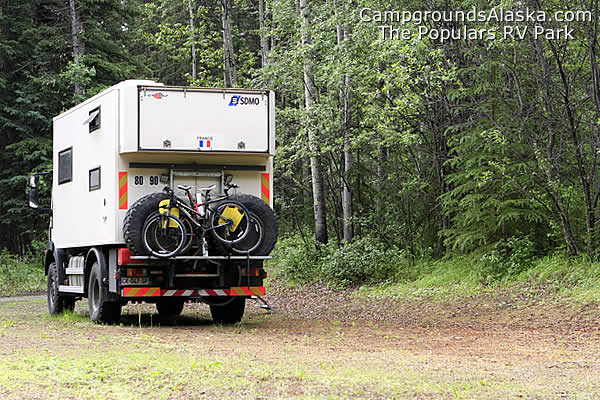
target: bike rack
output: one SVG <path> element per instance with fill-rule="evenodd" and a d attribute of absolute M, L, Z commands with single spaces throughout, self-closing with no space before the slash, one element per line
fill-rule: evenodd
<path fill-rule="evenodd" d="M 170 178 L 170 187 L 173 188 L 174 186 L 174 179 L 176 176 L 187 177 L 206 177 L 219 178 L 220 185 L 219 190 L 219 194 L 224 192 L 225 175 L 223 169 L 219 172 L 207 172 L 187 171 L 183 171 L 170 168 L 169 172 Z"/>

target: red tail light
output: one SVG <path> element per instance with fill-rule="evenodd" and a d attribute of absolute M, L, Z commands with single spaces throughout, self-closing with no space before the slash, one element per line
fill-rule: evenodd
<path fill-rule="evenodd" d="M 256 268 L 250 268 L 250 273 L 248 274 L 246 268 L 242 268 L 241 271 L 242 276 L 260 276 L 260 269 Z"/>
<path fill-rule="evenodd" d="M 131 259 L 132 255 L 129 249 L 125 248 L 120 248 L 118 251 L 118 265 L 140 264 L 142 260 L 137 260 Z"/>
<path fill-rule="evenodd" d="M 147 274 L 147 269 L 145 268 L 127 268 L 126 272 L 127 276 L 128 277 L 145 277 Z"/>

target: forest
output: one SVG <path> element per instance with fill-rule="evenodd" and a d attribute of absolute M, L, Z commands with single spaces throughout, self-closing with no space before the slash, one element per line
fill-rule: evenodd
<path fill-rule="evenodd" d="M 386 279 L 395 272 L 392 264 L 472 253 L 488 267 L 485 278 L 521 271 L 532 260 L 555 254 L 595 261 L 600 257 L 600 70 L 598 66 L 598 0 L 398 1 L 363 0 L 0 0 L 0 200 L 6 213 L 0 222 L 0 245 L 12 254 L 26 254 L 47 238 L 48 216 L 27 209 L 26 193 L 29 174 L 52 169 L 52 117 L 108 87 L 125 79 L 150 79 L 170 85 L 267 88 L 277 92 L 277 144 L 274 179 L 276 211 L 281 225 L 278 256 L 293 277 L 310 279 L 315 270 L 303 270 L 301 264 L 318 264 L 320 259 L 329 260 L 324 275 L 343 283 Z M 521 23 L 498 18 L 458 21 L 456 11 L 482 10 L 485 14 L 502 9 L 526 15 Z M 528 13 L 553 17 L 529 20 Z"/>

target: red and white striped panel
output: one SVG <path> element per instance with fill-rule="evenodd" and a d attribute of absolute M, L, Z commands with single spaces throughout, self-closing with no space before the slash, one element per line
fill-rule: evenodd
<path fill-rule="evenodd" d="M 122 289 L 121 293 L 123 297 L 154 297 L 169 296 L 192 297 L 215 296 L 258 296 L 265 295 L 266 292 L 264 287 L 233 287 L 226 289 L 208 289 L 186 290 L 169 290 L 153 287 L 127 287 Z"/>

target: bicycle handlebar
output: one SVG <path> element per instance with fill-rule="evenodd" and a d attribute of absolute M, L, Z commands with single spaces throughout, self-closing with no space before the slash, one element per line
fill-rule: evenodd
<path fill-rule="evenodd" d="M 239 187 L 238 185 L 229 183 L 230 184 L 225 184 L 224 192 L 228 197 L 228 191 L 233 188 L 237 188 Z"/>
<path fill-rule="evenodd" d="M 239 188 L 239 185 L 235 184 L 225 184 L 225 188 L 224 190 L 226 194 L 230 189 L 235 188 Z M 174 194 L 174 190 L 172 188 L 167 185 L 163 189 L 163 191 L 170 195 Z M 206 190 L 208 191 L 214 188 L 215 185 L 212 185 L 211 187 L 199 189 L 202 190 Z M 184 188 L 185 187 L 180 187 L 180 189 L 188 191 Z"/>

